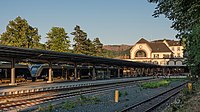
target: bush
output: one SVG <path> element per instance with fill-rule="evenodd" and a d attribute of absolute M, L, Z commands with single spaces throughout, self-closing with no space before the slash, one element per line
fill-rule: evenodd
<path fill-rule="evenodd" d="M 121 98 L 122 94 L 119 90 L 119 98 L 120 96 Z"/>
<path fill-rule="evenodd" d="M 68 110 L 73 109 L 75 106 L 76 105 L 75 102 L 66 101 L 64 105 L 64 108 Z"/>
<path fill-rule="evenodd" d="M 92 96 L 94 97 L 88 97 L 81 95 L 80 96 L 79 100 L 78 100 L 81 105 L 86 104 L 92 104 L 92 103 L 96 104 L 101 101 L 100 100 L 100 99 L 96 97 Z"/>
<path fill-rule="evenodd" d="M 53 111 L 53 105 L 50 103 L 48 106 L 48 111 L 51 112 Z"/>

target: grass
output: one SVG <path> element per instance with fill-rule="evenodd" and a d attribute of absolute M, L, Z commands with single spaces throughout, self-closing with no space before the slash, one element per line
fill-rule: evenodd
<path fill-rule="evenodd" d="M 68 100 L 64 103 L 63 107 L 67 110 L 70 110 L 74 108 L 76 105 L 76 103 L 72 101 L 68 101 Z"/>
<path fill-rule="evenodd" d="M 141 85 L 142 88 L 157 88 L 162 86 L 166 86 L 170 84 L 171 80 L 165 79 L 165 80 L 150 82 L 146 82 Z"/>
<path fill-rule="evenodd" d="M 79 105 L 84 106 L 82 105 L 93 104 L 97 104 L 102 101 L 97 97 L 95 96 L 89 96 L 91 97 L 87 96 L 89 97 L 83 95 L 79 95 L 81 96 L 74 100 L 66 100 L 66 101 L 61 104 L 63 105 L 57 106 L 53 106 L 50 102 L 47 107 L 43 107 L 39 106 L 37 110 L 39 112 L 52 112 L 60 108 L 64 109 L 65 110 L 69 111 Z"/>
<path fill-rule="evenodd" d="M 81 105 L 88 104 L 96 104 L 100 102 L 100 99 L 99 98 L 94 96 L 88 97 L 81 95 L 80 95 L 79 99 L 78 97 L 77 103 Z"/>

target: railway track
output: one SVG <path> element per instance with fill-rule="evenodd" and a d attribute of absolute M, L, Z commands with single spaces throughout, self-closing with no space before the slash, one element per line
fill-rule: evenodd
<path fill-rule="evenodd" d="M 128 107 L 122 110 L 121 112 L 150 112 L 157 108 L 158 107 L 162 104 L 164 103 L 172 97 L 176 95 L 183 89 L 187 82 L 186 82 L 182 84 L 173 88 L 162 93 L 154 96 L 146 100 L 144 100 Z"/>
<path fill-rule="evenodd" d="M 0 103 L 0 111 L 5 111 L 20 110 L 28 108 L 35 105 L 40 104 L 56 101 L 65 99 L 71 97 L 73 97 L 85 94 L 90 94 L 95 93 L 102 92 L 114 89 L 119 89 L 117 88 L 133 85 L 137 83 L 140 81 L 134 81 L 135 82 L 130 82 L 118 83 L 107 85 L 106 84 L 102 86 L 97 85 L 97 86 L 86 87 L 80 88 L 82 87 L 76 88 L 71 88 L 71 90 L 67 89 L 61 89 L 57 90 L 47 91 L 49 95 L 45 96 L 45 95 L 39 97 L 23 99 Z M 7 96 L 7 99 L 13 99 L 17 97 L 19 99 L 18 97 L 22 97 L 29 95 L 41 94 L 39 93 L 32 93 L 28 94 L 28 93 L 26 94 L 17 95 L 11 96 Z M 67 91 L 63 93 L 58 93 L 55 91 Z M 140 82 L 147 81 L 151 81 L 149 80 L 140 80 L 141 81 Z M 42 92 L 42 95 L 43 94 L 47 94 L 44 92 Z M 4 98 L 6 97 L 5 95 Z M 153 80 L 155 80 L 154 78 Z M 2 98 L 3 100 L 3 97 Z"/>
<path fill-rule="evenodd" d="M 40 94 L 49 92 L 60 91 L 65 91 L 77 89 L 84 88 L 93 87 L 97 87 L 107 85 L 118 84 L 132 82 L 136 82 L 140 81 L 151 80 L 155 78 L 148 78 L 146 79 L 141 79 L 129 81 L 118 82 L 104 83 L 97 84 L 95 83 L 81 84 L 77 85 L 61 86 L 50 87 L 42 88 L 33 89 L 25 90 L 14 91 L 6 92 L 1 92 L 0 96 L 0 100 L 7 98 L 13 98 L 21 96 L 25 96 L 33 94 Z"/>

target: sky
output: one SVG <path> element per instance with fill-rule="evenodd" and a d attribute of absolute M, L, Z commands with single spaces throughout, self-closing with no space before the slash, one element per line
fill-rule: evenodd
<path fill-rule="evenodd" d="M 155 18 L 152 16 L 154 9 L 155 11 L 156 4 L 152 4 L 147 2 L 147 0 L 0 0 L 0 34 L 6 31 L 6 26 L 8 25 L 9 21 L 14 20 L 17 16 L 21 16 L 22 18 L 26 19 L 31 26 L 38 28 L 42 43 L 46 42 L 46 33 L 48 33 L 52 27 L 63 27 L 70 37 L 70 40 L 73 41 L 73 36 L 69 33 L 73 32 L 74 26 L 78 25 L 88 34 L 88 38 L 92 40 L 98 36 L 104 45 L 115 45 L 124 44 L 133 45 L 142 37 L 148 40 L 163 39 L 174 39 L 177 32 L 170 28 L 172 22 L 163 16 L 158 17 L 160 18 Z"/>

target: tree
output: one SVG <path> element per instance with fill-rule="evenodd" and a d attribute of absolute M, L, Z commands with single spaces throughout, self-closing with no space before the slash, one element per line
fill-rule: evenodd
<path fill-rule="evenodd" d="M 69 50 L 70 44 L 69 37 L 67 35 L 67 33 L 66 33 L 64 28 L 56 27 L 52 27 L 50 32 L 48 34 L 47 32 L 47 37 L 45 37 L 49 40 L 45 43 L 47 44 L 47 49 L 55 51 L 64 52 L 68 52 Z"/>
<path fill-rule="evenodd" d="M 164 14 L 165 16 L 166 17 L 173 21 L 173 23 L 171 27 L 178 31 L 180 33 L 176 36 L 182 39 L 183 38 L 187 38 L 188 35 L 191 31 L 193 26 L 200 22 L 200 18 L 199 20 L 200 14 L 200 1 L 198 0 L 147 0 L 152 3 L 157 3 L 157 6 L 155 11 L 154 12 L 153 16 L 155 17 L 159 17 L 159 15 Z"/>
<path fill-rule="evenodd" d="M 200 61 L 199 63 L 200 57 L 200 52 L 198 48 L 199 48 L 200 44 L 197 43 L 200 38 L 200 36 L 198 33 L 194 33 L 199 31 L 200 19 L 200 1 L 198 0 L 147 0 L 152 3 L 157 3 L 157 6 L 153 16 L 155 17 L 159 17 L 159 15 L 164 14 L 168 19 L 174 21 L 171 23 L 173 23 L 171 27 L 176 30 L 178 31 L 178 33 L 176 37 L 184 41 L 185 47 L 185 51 L 188 55 L 187 56 L 187 63 L 191 69 L 192 71 L 192 75 L 200 75 L 195 71 L 199 71 L 200 69 Z"/>
<path fill-rule="evenodd" d="M 28 24 L 27 20 L 23 19 L 22 18 L 18 16 L 17 18 L 9 22 L 9 23 L 6 28 L 6 32 L 5 32 L 1 35 L 0 42 L 1 44 L 6 45 L 18 47 L 33 48 L 38 48 L 40 43 L 39 44 L 40 39 L 40 35 L 38 33 L 38 29 L 36 28 L 34 28 Z"/>
<path fill-rule="evenodd" d="M 89 41 L 88 39 L 87 41 L 87 33 L 85 33 L 82 29 L 81 31 L 80 26 L 76 25 L 74 29 L 75 31 L 70 34 L 75 36 L 74 37 L 73 39 L 75 43 L 73 46 L 74 48 L 73 47 L 73 52 L 79 54 L 87 54 L 86 51 L 87 53 L 87 49 L 88 45 L 87 45 Z"/>
<path fill-rule="evenodd" d="M 90 39 L 87 39 L 86 42 L 86 46 L 87 46 L 84 54 L 92 56 L 96 56 L 96 51 L 95 46 Z"/>
<path fill-rule="evenodd" d="M 103 44 L 101 43 L 99 38 L 95 38 L 93 41 L 93 42 L 95 49 L 95 56 L 103 56 Z"/>
<path fill-rule="evenodd" d="M 189 63 L 187 63 L 189 66 L 193 75 L 199 75 L 200 71 L 200 51 L 199 53 L 200 45 L 200 24 L 199 24 L 195 26 L 194 26 L 189 36 L 191 38 L 188 38 L 189 42 L 188 40 L 188 45 L 186 49 L 187 51 L 188 56 L 187 58 L 187 62 Z"/>

